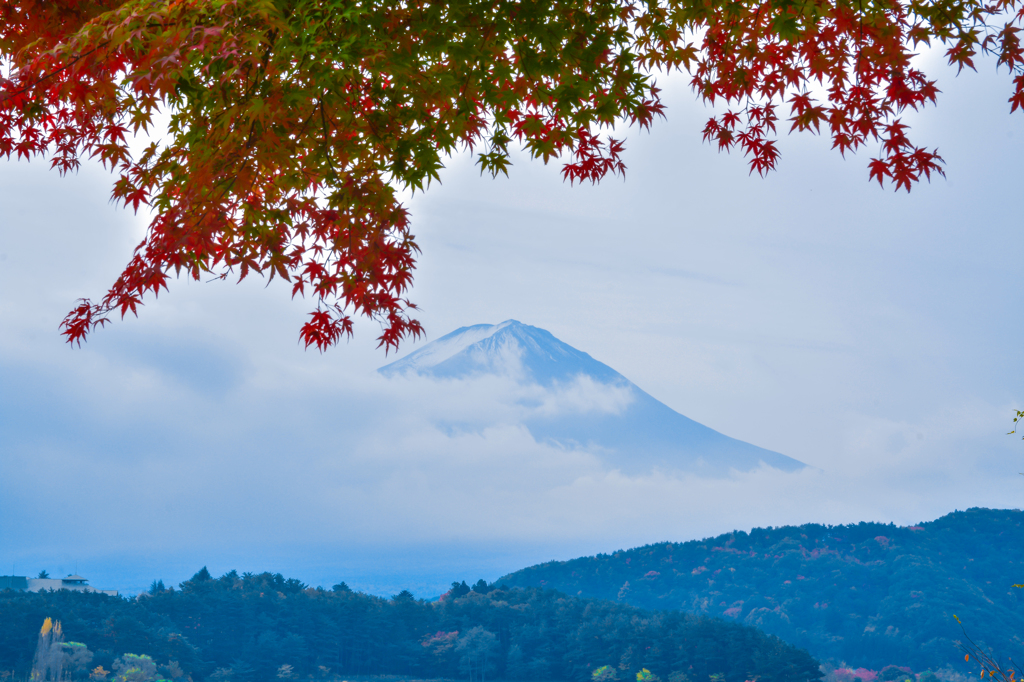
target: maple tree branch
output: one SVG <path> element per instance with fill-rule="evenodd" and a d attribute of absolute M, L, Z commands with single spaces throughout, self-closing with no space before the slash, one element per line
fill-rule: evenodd
<path fill-rule="evenodd" d="M 416 250 L 394 191 L 436 178 L 441 155 L 485 141 L 480 169 L 507 173 L 508 144 L 514 140 L 543 161 L 570 153 L 562 171 L 592 181 L 621 169 L 621 143 L 592 135 L 619 120 L 646 122 L 660 110 L 651 72 L 687 66 L 693 88 L 711 105 L 721 100 L 728 112 L 710 121 L 703 135 L 724 150 L 741 149 L 760 173 L 775 168 L 775 122 L 788 93 L 810 93 L 815 78 L 829 95 L 822 107 L 805 97 L 789 102 L 795 128 L 806 130 L 828 124 L 840 154 L 857 149 L 873 136 L 883 144 L 881 159 L 872 159 L 869 178 L 906 188 L 939 167 L 939 156 L 911 145 L 897 116 L 904 108 L 934 101 L 935 86 L 909 65 L 918 42 L 951 42 L 962 67 L 976 54 L 995 54 L 1017 74 L 1024 70 L 1015 17 L 1001 31 L 994 22 L 1022 0 L 955 0 L 950 8 L 905 0 L 848 0 L 801 5 L 788 2 L 693 3 L 688 0 L 575 0 L 536 4 L 536 15 L 516 2 L 500 16 L 481 13 L 473 0 L 451 0 L 440 15 L 430 0 L 360 4 L 353 14 L 333 3 L 228 2 L 134 3 L 77 28 L 45 13 L 27 12 L 20 23 L 0 24 L 0 42 L 9 66 L 0 101 L 4 117 L 0 146 L 7 154 L 31 155 L 53 149 L 58 164 L 69 165 L 91 149 L 123 171 L 114 196 L 158 209 L 139 256 L 111 289 L 107 302 L 132 309 L 161 283 L 153 264 L 205 273 L 226 264 L 299 273 L 308 265 L 328 263 L 329 272 L 300 274 L 326 298 L 390 320 L 388 334 L 414 332 L 415 325 L 399 321 L 412 304 L 394 295 L 406 286 Z M 121 123 L 146 121 L 164 105 L 172 111 L 172 140 L 160 155 L 130 162 Z M 85 312 L 78 311 L 63 328 L 72 342 L 84 337 Z M 315 319 L 308 333 L 331 339 L 339 330 Z M 1023 77 L 1010 103 L 1024 108 Z M 37 0 L 6 0 L 16 13 Z M 22 54 L 34 55 L 20 75 L 15 68 Z M 281 244 L 291 249 L 282 261 Z"/>
<path fill-rule="evenodd" d="M 70 62 L 58 69 L 43 76 L 19 90 L 11 93 L 6 93 L 4 97 L 0 99 L 0 103 L 31 90 L 41 83 L 72 67 L 76 63 L 110 44 L 111 41 L 106 41 L 93 49 L 76 57 Z"/>
<path fill-rule="evenodd" d="M 318 107 L 320 112 L 323 130 L 324 140 L 325 146 L 327 147 L 325 155 L 328 164 L 333 172 L 337 173 L 338 172 L 334 165 L 331 153 L 330 142 L 328 138 L 329 134 L 328 123 L 327 123 L 322 94 L 318 101 Z M 314 112 L 310 114 L 310 118 L 316 113 Z"/>
<path fill-rule="evenodd" d="M 954 615 L 964 634 L 967 644 L 957 642 L 958 647 L 965 653 L 965 662 L 972 657 L 981 665 L 981 676 L 985 677 L 986 672 L 989 678 L 996 677 L 1003 682 L 1015 682 L 1018 674 L 1024 675 L 1024 669 L 1018 664 L 1009 659 L 1011 668 L 1007 671 L 1003 668 L 1002 664 L 985 651 L 968 635 L 964 626 L 958 617 Z"/>

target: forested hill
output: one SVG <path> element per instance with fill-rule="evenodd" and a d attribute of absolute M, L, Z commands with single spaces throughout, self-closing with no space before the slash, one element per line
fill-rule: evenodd
<path fill-rule="evenodd" d="M 971 509 L 912 527 L 865 523 L 844 526 L 804 525 L 742 531 L 685 543 L 664 543 L 564 562 L 552 562 L 520 570 L 498 581 L 509 586 L 541 586 L 580 596 L 610 599 L 650 609 L 677 609 L 720 616 L 760 628 L 808 651 L 819 658 L 878 670 L 887 665 L 905 665 L 919 671 L 963 662 L 953 642 L 964 637 L 953 616 L 958 614 L 973 639 L 992 647 L 1003 656 L 1022 657 L 1020 636 L 1024 635 L 1024 593 L 1011 585 L 1024 582 L 1024 513 L 1013 510 Z"/>
<path fill-rule="evenodd" d="M 720 674 L 722 682 L 806 682 L 820 678 L 817 662 L 806 653 L 752 628 L 711 618 L 676 613 L 654 614 L 628 605 L 569 597 L 552 590 L 488 587 L 482 580 L 471 590 L 463 581 L 438 602 L 417 601 L 407 591 L 388 599 L 352 592 L 342 583 L 331 590 L 314 589 L 279 575 L 229 573 L 216 580 L 204 569 L 176 590 L 154 586 L 153 593 L 130 599 L 65 591 L 44 593 L 0 592 L 0 671 L 15 671 L 14 680 L 28 680 L 40 627 L 47 616 L 61 621 L 65 638 L 82 643 L 66 666 L 71 679 L 117 682 L 104 671 L 140 668 L 138 655 L 150 656 L 153 675 L 130 677 L 135 682 L 152 682 L 157 679 L 221 682 L 256 682 L 299 679 L 339 680 L 343 676 L 391 674 L 435 678 L 590 681 L 594 669 L 607 665 L 619 672 L 601 678 L 628 681 L 645 668 L 667 682 L 705 682 Z"/>

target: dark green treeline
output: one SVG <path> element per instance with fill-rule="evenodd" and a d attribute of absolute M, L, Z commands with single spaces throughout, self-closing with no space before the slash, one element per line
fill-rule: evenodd
<path fill-rule="evenodd" d="M 614 666 L 622 680 L 631 680 L 642 667 L 665 680 L 707 682 L 712 675 L 722 675 L 724 682 L 802 682 L 819 678 L 818 664 L 810 655 L 756 629 L 716 619 L 677 613 L 655 613 L 622 604 L 571 597 L 551 590 L 489 587 L 481 580 L 472 590 L 462 582 L 438 602 L 417 601 L 406 591 L 388 600 L 350 591 L 343 583 L 330 590 L 314 589 L 279 574 L 239 575 L 233 571 L 215 580 L 204 568 L 178 590 L 154 588 L 153 593 L 130 599 L 64 591 L 37 594 L 0 592 L 0 668 L 21 677 L 29 671 L 39 628 L 46 616 L 61 620 L 66 638 L 86 644 L 95 655 L 91 665 L 108 667 L 123 653 L 147 654 L 164 666 L 176 660 L 183 674 L 197 681 L 239 682 L 346 675 L 393 674 L 430 678 L 561 680 L 583 682 L 601 665 Z"/>
<path fill-rule="evenodd" d="M 539 565 L 507 575 L 499 581 L 510 586 L 540 586 L 586 597 L 612 599 L 649 609 L 674 609 L 720 617 L 760 628 L 810 652 L 820 660 L 879 669 L 891 664 L 922 670 L 954 666 L 966 673 L 977 670 L 965 663 L 956 643 L 965 636 L 953 615 L 958 615 L 974 640 L 997 655 L 1017 658 L 1024 641 L 1024 591 L 1012 586 L 1024 582 L 1024 512 L 1017 510 L 969 509 L 909 528 L 873 522 L 836 526 L 812 524 L 741 531 L 684 543 L 661 543 L 614 553 Z"/>

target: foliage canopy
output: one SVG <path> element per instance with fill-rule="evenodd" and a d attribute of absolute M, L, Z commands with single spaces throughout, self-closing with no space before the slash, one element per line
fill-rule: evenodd
<path fill-rule="evenodd" d="M 321 350 L 352 332 L 351 313 L 379 319 L 386 350 L 422 331 L 407 295 L 417 249 L 398 189 L 422 190 L 437 178 L 444 157 L 464 147 L 474 151 L 482 172 L 506 173 L 513 144 L 544 161 L 564 158 L 563 177 L 575 183 L 624 172 L 623 143 L 608 132 L 618 123 L 647 128 L 663 111 L 655 74 L 685 68 L 699 97 L 727 108 L 707 122 L 703 138 L 726 150 L 739 147 L 755 172 L 767 173 L 779 159 L 775 138 L 780 107 L 788 107 L 791 130 L 827 131 L 841 154 L 878 141 L 879 155 L 870 161 L 870 177 L 903 188 L 942 169 L 939 154 L 911 144 L 900 114 L 935 101 L 937 85 L 912 64 L 917 47 L 939 42 L 957 68 L 971 67 L 977 53 L 992 53 L 1014 76 L 1011 110 L 1024 105 L 1024 59 L 1018 35 L 1024 13 L 1018 0 L 269 0 L 3 0 L 0 4 L 0 54 L 9 74 L 0 77 L 0 154 L 22 158 L 46 154 L 61 173 L 75 170 L 83 157 L 96 157 L 115 172 L 114 200 L 154 212 L 147 234 L 118 280 L 97 304 L 83 298 L 61 325 L 69 343 L 79 342 L 113 313 L 136 313 L 146 294 L 157 295 L 174 272 L 194 278 L 265 273 L 291 281 L 293 296 L 309 294 L 317 303 L 300 337 Z M 169 134 L 134 157 L 128 147 L 130 134 L 151 129 L 160 111 L 169 116 Z"/>

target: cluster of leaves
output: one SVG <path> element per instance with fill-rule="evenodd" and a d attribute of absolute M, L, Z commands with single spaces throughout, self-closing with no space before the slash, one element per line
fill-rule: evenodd
<path fill-rule="evenodd" d="M 622 169 L 619 141 L 602 139 L 591 130 L 624 117 L 645 127 L 660 110 L 654 90 L 630 51 L 638 38 L 629 27 L 636 10 L 631 3 L 561 1 L 428 3 L 380 1 L 266 0 L 168 1 L 72 0 L 60 3 L 29 0 L 0 4 L 0 54 L 14 62 L 12 78 L 0 82 L 0 154 L 24 157 L 47 153 L 61 173 L 77 168 L 82 155 L 96 157 L 119 173 L 113 198 L 137 209 L 145 204 L 156 212 L 147 235 L 122 275 L 99 304 L 83 300 L 63 323 L 68 341 L 77 342 L 115 311 L 135 313 L 144 295 L 166 289 L 170 271 L 198 277 L 263 272 L 291 281 L 293 295 L 312 294 L 319 306 L 301 332 L 306 344 L 323 348 L 352 333 L 350 310 L 381 319 L 386 349 L 422 332 L 405 297 L 417 248 L 396 189 L 421 190 L 438 176 L 442 157 L 461 146 L 484 146 L 477 158 L 483 170 L 506 173 L 510 143 L 517 141 L 543 160 L 569 150 L 574 158 L 564 169 L 569 180 L 593 180 Z M 169 142 L 151 144 L 137 159 L 129 152 L 128 135 L 149 128 L 162 108 L 170 113 Z"/>
<path fill-rule="evenodd" d="M 979 51 L 996 54 L 999 64 L 1007 66 L 1015 78 L 1010 110 L 1024 106 L 1024 51 L 1017 36 L 1024 11 L 1012 2 L 979 3 L 910 1 L 831 2 L 778 0 L 753 6 L 746 3 L 695 3 L 682 12 L 688 28 L 707 27 L 691 84 L 707 101 L 725 100 L 728 111 L 708 121 L 703 136 L 725 150 L 737 146 L 750 158 L 751 168 L 762 174 L 775 166 L 779 154 L 774 138 L 780 102 L 790 105 L 790 130 L 828 130 L 835 149 L 844 154 L 877 140 L 881 153 L 870 161 L 870 177 L 909 190 L 913 183 L 942 171 L 939 153 L 912 145 L 900 114 L 936 102 L 937 84 L 913 65 L 914 48 L 937 41 L 948 46 L 946 55 L 952 65 L 974 68 L 973 59 Z M 820 104 L 811 94 L 815 83 L 827 96 Z"/>
<path fill-rule="evenodd" d="M 1003 661 L 993 653 L 973 640 L 968 634 L 959 617 L 954 617 L 963 630 L 963 639 L 960 643 L 960 647 L 964 653 L 964 661 L 969 664 L 973 660 L 979 667 L 979 678 L 993 678 L 1003 682 L 1015 682 L 1020 676 L 1024 676 L 1024 671 L 1019 664 L 1014 662 L 1010 659 Z M 1024 587 L 1019 584 L 1014 587 Z"/>
<path fill-rule="evenodd" d="M 1024 417 L 1024 411 L 1020 410 L 1015 410 L 1015 416 L 1013 417 L 1013 421 L 1014 427 L 1012 431 L 1006 435 L 1013 435 L 1017 433 L 1018 422 Z"/>
<path fill-rule="evenodd" d="M 917 45 L 939 41 L 954 64 L 971 67 L 978 52 L 994 54 L 1014 75 L 1013 110 L 1024 104 L 1024 59 L 1017 33 L 1024 14 L 1019 0 L 462 0 L 442 3 L 412 0 L 10 0 L 0 3 L 0 91 L 0 155 L 24 158 L 46 154 L 61 173 L 76 169 L 84 156 L 97 158 L 117 173 L 114 200 L 154 213 L 146 236 L 116 283 L 97 304 L 84 298 L 63 322 L 63 334 L 74 344 L 116 314 L 136 313 L 145 296 L 167 288 L 171 272 L 197 278 L 261 273 L 291 281 L 293 296 L 310 294 L 317 303 L 300 337 L 321 350 L 353 332 L 351 312 L 380 320 L 385 349 L 422 332 L 406 296 L 418 250 L 397 190 L 421 190 L 438 178 L 444 157 L 464 147 L 474 151 L 482 172 L 507 174 L 512 144 L 543 160 L 564 158 L 563 175 L 572 183 L 624 172 L 623 142 L 607 133 L 617 123 L 648 127 L 663 111 L 654 75 L 687 68 L 698 95 L 729 110 L 709 120 L 703 135 L 723 149 L 739 147 L 759 174 L 776 167 L 778 107 L 789 106 L 792 130 L 827 130 L 842 154 L 878 140 L 881 154 L 871 161 L 871 177 L 905 187 L 940 170 L 938 153 L 912 145 L 899 115 L 935 100 L 936 85 L 911 64 Z M 167 135 L 133 156 L 129 138 L 153 129 L 162 113 L 169 117 Z M 816 88 L 826 94 L 821 104 L 811 94 Z"/>
<path fill-rule="evenodd" d="M 38 593 L 0 592 L 0 668 L 28 672 L 38 623 L 46 614 L 60 618 L 67 632 L 93 649 L 97 664 L 112 667 L 115 652 L 144 651 L 158 661 L 173 661 L 195 681 L 240 682 L 291 677 L 396 674 L 428 678 L 468 676 L 477 670 L 480 678 L 539 679 L 589 682 L 594 670 L 607 665 L 624 672 L 624 680 L 643 668 L 673 682 L 704 680 L 714 673 L 726 682 L 760 679 L 766 682 L 797 682 L 819 678 L 818 663 L 804 652 L 755 629 L 717 619 L 674 613 L 654 613 L 621 604 L 569 597 L 552 590 L 495 588 L 481 581 L 471 589 L 462 582 L 436 602 L 416 600 L 406 591 L 388 600 L 351 591 L 342 582 L 332 590 L 315 589 L 278 575 L 229 573 L 215 580 L 205 569 L 176 589 L 163 589 L 131 600 L 69 591 Z"/>
<path fill-rule="evenodd" d="M 699 541 L 657 544 L 607 555 L 539 565 L 505 576 L 502 581 L 511 586 L 542 586 L 585 596 L 618 600 L 645 608 L 677 609 L 720 616 L 753 625 L 811 652 L 821 660 L 844 661 L 876 671 L 892 663 L 920 670 L 957 666 L 965 672 L 969 669 L 955 654 L 963 635 L 954 618 L 957 613 L 969 623 L 980 651 L 1013 651 L 1021 648 L 1024 629 L 1020 592 L 1011 586 L 1024 572 L 1024 511 L 971 509 L 913 527 L 866 523 L 844 526 L 805 525 L 737 532 Z"/>

